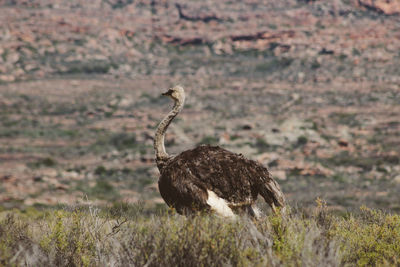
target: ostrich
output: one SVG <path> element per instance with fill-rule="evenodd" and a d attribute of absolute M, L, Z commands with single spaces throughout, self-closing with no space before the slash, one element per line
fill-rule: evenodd
<path fill-rule="evenodd" d="M 275 213 L 277 207 L 285 208 L 285 198 L 278 184 L 271 176 L 267 169 L 258 162 L 247 159 L 241 154 L 236 154 L 218 146 L 202 145 L 190 150 L 185 151 L 175 156 L 171 156 L 166 153 L 164 142 L 165 133 L 170 123 L 183 108 L 185 97 L 184 89 L 180 86 L 176 86 L 161 94 L 174 99 L 174 105 L 172 109 L 160 123 L 155 133 L 154 146 L 157 166 L 160 172 L 160 177 L 158 183 L 160 193 L 162 197 L 169 206 L 175 208 L 178 213 L 184 215 L 192 214 L 197 211 L 212 211 L 224 217 L 235 217 L 237 213 L 246 213 L 253 217 L 259 218 L 259 213 L 254 204 L 258 195 L 262 196 Z"/>

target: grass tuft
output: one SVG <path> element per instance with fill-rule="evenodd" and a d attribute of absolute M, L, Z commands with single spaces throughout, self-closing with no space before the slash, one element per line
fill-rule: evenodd
<path fill-rule="evenodd" d="M 143 204 L 135 205 L 120 202 L 107 207 L 96 207 L 90 206 L 71 208 L 42 210 L 30 208 L 25 211 L 14 210 L 10 211 L 4 210 L 0 212 L 0 265 L 12 265 L 101 266 L 105 265 L 124 266 L 229 266 L 330 266 L 357 265 L 361 266 L 400 265 L 400 216 L 362 207 L 359 214 L 351 214 L 341 217 L 331 214 L 324 201 L 317 199 L 317 206 L 310 214 L 298 211 L 291 211 L 285 216 L 272 214 L 257 221 L 242 217 L 235 220 L 228 220 L 211 215 L 201 214 L 187 218 L 178 215 L 172 210 L 151 211 L 144 209 Z"/>

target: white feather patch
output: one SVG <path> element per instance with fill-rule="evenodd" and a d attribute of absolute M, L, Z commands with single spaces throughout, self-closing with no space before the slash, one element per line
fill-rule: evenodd
<path fill-rule="evenodd" d="M 261 214 L 262 214 L 260 210 L 257 206 L 254 205 L 250 207 L 252 208 L 252 209 L 256 218 L 259 219 L 261 218 Z"/>
<path fill-rule="evenodd" d="M 234 218 L 236 216 L 235 215 L 231 209 L 227 204 L 226 200 L 217 196 L 213 191 L 207 190 L 208 196 L 207 203 L 211 208 L 213 210 L 218 214 L 224 217 L 230 217 Z"/>

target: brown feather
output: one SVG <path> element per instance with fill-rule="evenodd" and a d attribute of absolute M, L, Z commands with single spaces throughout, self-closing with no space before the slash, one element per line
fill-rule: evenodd
<path fill-rule="evenodd" d="M 255 202 L 259 193 L 271 207 L 285 205 L 284 197 L 278 185 L 270 175 L 267 169 L 259 163 L 255 161 L 247 159 L 242 154 L 236 154 L 217 146 L 203 145 L 193 149 L 185 151 L 165 162 L 160 169 L 159 189 L 162 196 L 168 205 L 176 208 L 179 213 L 186 214 L 198 210 L 202 210 L 210 208 L 206 202 L 208 197 L 207 190 L 213 191 L 221 198 L 225 199 L 232 208 L 237 207 L 247 207 Z"/>

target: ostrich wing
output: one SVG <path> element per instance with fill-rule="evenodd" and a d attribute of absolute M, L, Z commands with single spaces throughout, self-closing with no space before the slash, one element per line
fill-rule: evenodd
<path fill-rule="evenodd" d="M 196 205 L 201 209 L 207 207 L 207 190 L 211 190 L 221 198 L 225 199 L 231 206 L 250 205 L 257 199 L 257 195 L 261 194 L 266 201 L 271 205 L 280 206 L 284 206 L 284 198 L 279 186 L 273 179 L 266 168 L 256 161 L 249 160 L 242 156 L 216 146 L 203 145 L 191 150 L 183 152 L 170 160 L 162 170 L 159 182 L 160 193 L 168 205 L 176 207 L 180 205 L 191 206 Z"/>
<path fill-rule="evenodd" d="M 189 214 L 194 211 L 209 209 L 207 202 L 208 195 L 207 194 L 207 189 L 200 183 L 199 183 L 193 179 L 185 179 L 191 176 L 190 171 L 184 168 L 170 168 L 166 167 L 162 170 L 168 169 L 165 173 L 163 171 L 158 183 L 160 194 L 168 205 L 173 207 L 181 214 Z"/>

